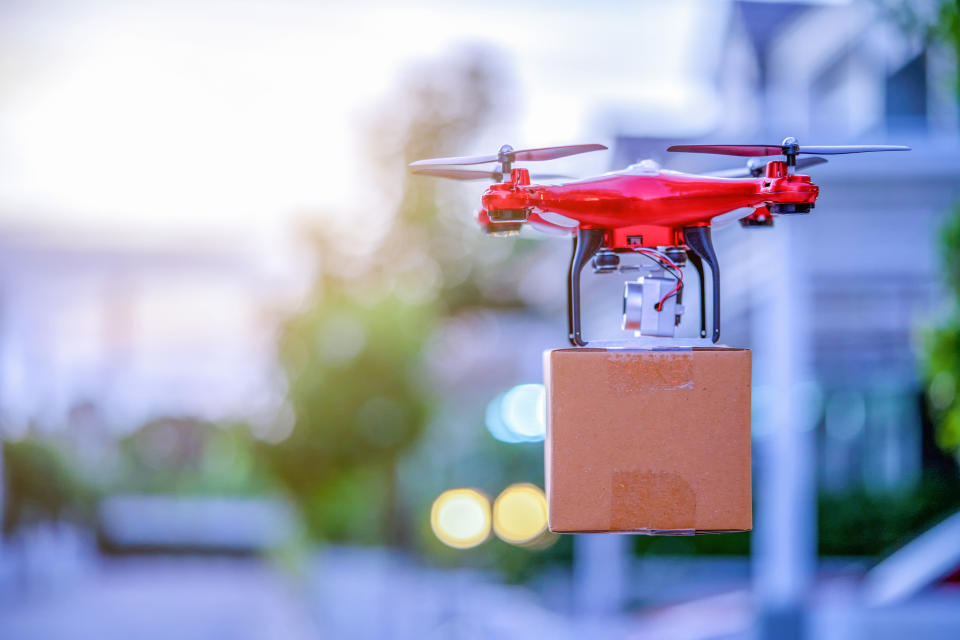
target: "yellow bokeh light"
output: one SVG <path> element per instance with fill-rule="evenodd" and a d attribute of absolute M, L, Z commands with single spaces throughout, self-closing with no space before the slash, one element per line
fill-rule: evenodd
<path fill-rule="evenodd" d="M 548 523 L 548 510 L 546 498 L 543 491 L 534 485 L 525 483 L 508 486 L 497 498 L 493 507 L 493 527 L 497 536 L 506 542 L 513 544 L 527 544 L 537 539 L 546 532 Z"/>
<path fill-rule="evenodd" d="M 478 491 L 471 489 L 453 489 L 444 492 L 434 501 L 431 511 L 431 527 L 439 540 L 450 547 L 465 549 L 476 546 L 485 541 L 489 535 L 491 524 L 491 513 L 489 499 Z"/>

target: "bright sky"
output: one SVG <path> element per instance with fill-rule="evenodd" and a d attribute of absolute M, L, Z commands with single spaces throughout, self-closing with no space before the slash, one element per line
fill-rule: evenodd
<path fill-rule="evenodd" d="M 516 119 L 502 122 L 491 145 L 533 146 L 610 140 L 606 114 L 620 114 L 619 128 L 667 134 L 699 133 L 710 128 L 719 116 L 711 106 L 710 66 L 703 56 L 721 36 L 730 6 L 717 0 L 657 2 L 488 1 L 319 3 L 287 1 L 205 2 L 167 0 L 121 2 L 19 0 L 0 7 L 0 224 L 172 236 L 194 233 L 277 234 L 287 231 L 292 216 L 325 211 L 349 213 L 361 210 L 368 178 L 362 168 L 362 125 L 372 109 L 395 87 L 400 72 L 418 60 L 441 55 L 464 43 L 487 43 L 502 51 L 515 77 L 505 83 L 518 89 Z M 607 170 L 603 153 L 571 162 L 574 170 Z"/>

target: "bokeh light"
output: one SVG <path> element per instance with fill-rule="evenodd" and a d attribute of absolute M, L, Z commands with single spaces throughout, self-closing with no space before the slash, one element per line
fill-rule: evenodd
<path fill-rule="evenodd" d="M 545 494 L 540 488 L 528 483 L 509 485 L 495 500 L 493 508 L 493 530 L 500 539 L 511 544 L 524 545 L 537 541 L 547 532 L 548 520 L 548 508 Z"/>
<path fill-rule="evenodd" d="M 431 511 L 431 526 L 438 539 L 449 547 L 465 549 L 477 546 L 488 538 L 491 527 L 491 512 L 489 500 L 484 494 L 472 489 L 452 489 L 444 492 L 434 501 Z"/>
<path fill-rule="evenodd" d="M 486 413 L 486 425 L 492 436 L 498 440 L 509 443 L 539 442 L 544 439 L 546 431 L 546 403 L 545 390 L 543 384 L 521 384 L 496 397 L 489 403 Z"/>

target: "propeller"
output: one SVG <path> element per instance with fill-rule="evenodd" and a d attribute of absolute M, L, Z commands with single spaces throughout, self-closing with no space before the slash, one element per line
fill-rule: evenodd
<path fill-rule="evenodd" d="M 704 174 L 711 177 L 733 178 L 760 177 L 763 173 L 765 163 L 759 161 L 753 158 L 751 158 L 744 167 L 711 172 Z M 796 163 L 796 170 L 800 171 L 829 162 L 826 159 L 818 157 L 809 157 L 798 159 Z"/>
<path fill-rule="evenodd" d="M 497 170 L 487 170 L 463 169 L 444 167 L 414 167 L 411 172 L 415 174 L 459 180 L 492 180 L 496 182 L 502 182 L 504 175 Z M 560 174 L 552 174 L 538 173 L 530 175 L 531 179 L 536 180 L 571 179 L 572 176 Z"/>
<path fill-rule="evenodd" d="M 676 145 L 669 147 L 667 151 L 702 153 L 754 157 L 785 155 L 787 167 L 796 167 L 798 154 L 830 155 L 885 151 L 908 151 L 910 147 L 899 145 L 848 145 L 826 146 L 801 146 L 795 137 L 787 137 L 779 146 L 769 145 Z"/>
<path fill-rule="evenodd" d="M 410 163 L 410 167 L 436 165 L 466 165 L 481 164 L 489 162 L 497 162 L 508 165 L 518 161 L 543 161 L 556 159 L 583 153 L 608 149 L 602 144 L 581 144 L 531 149 L 515 150 L 509 145 L 502 145 L 497 154 L 478 156 L 454 157 L 426 159 Z M 510 173 L 508 169 L 502 173 Z"/>

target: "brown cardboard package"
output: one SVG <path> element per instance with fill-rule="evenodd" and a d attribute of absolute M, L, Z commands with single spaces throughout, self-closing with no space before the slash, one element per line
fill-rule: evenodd
<path fill-rule="evenodd" d="M 558 532 L 634 532 L 652 534 L 676 534 L 750 530 L 752 526 L 750 455 L 750 411 L 751 351 L 742 349 L 704 348 L 665 350 L 640 350 L 576 348 L 548 351 L 544 355 L 548 423 L 545 456 L 550 531 Z"/>

